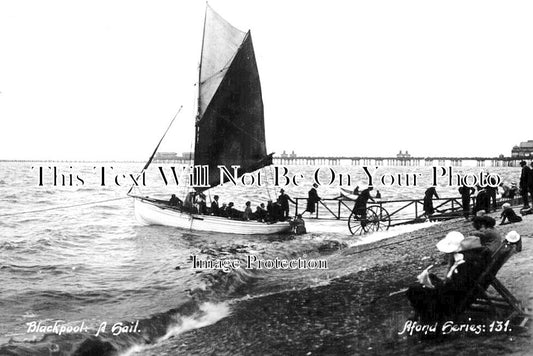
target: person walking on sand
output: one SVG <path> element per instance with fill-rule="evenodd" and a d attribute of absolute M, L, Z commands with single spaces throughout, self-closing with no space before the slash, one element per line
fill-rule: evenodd
<path fill-rule="evenodd" d="M 529 177 L 531 173 L 531 169 L 528 167 L 526 162 L 521 160 L 520 165 L 522 167 L 519 185 L 521 195 L 523 199 L 523 209 L 527 209 L 530 207 L 528 199 Z"/>
<path fill-rule="evenodd" d="M 312 188 L 309 190 L 308 195 L 306 210 L 305 209 L 304 214 L 306 211 L 310 213 L 311 214 L 315 213 L 315 208 L 317 204 L 321 199 L 318 195 L 317 191 L 318 185 L 319 184 L 314 183 Z"/>
<path fill-rule="evenodd" d="M 436 191 L 436 187 L 430 187 L 425 191 L 425 195 L 423 201 L 423 208 L 426 216 L 429 218 L 434 214 L 435 210 L 433 206 L 433 195 L 436 199 L 440 199 Z"/>

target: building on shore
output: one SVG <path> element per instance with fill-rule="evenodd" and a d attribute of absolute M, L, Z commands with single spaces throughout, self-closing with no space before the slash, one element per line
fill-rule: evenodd
<path fill-rule="evenodd" d="M 511 156 L 514 157 L 533 157 L 533 140 L 529 140 L 525 142 L 521 142 L 520 145 L 512 147 L 512 151 Z"/>

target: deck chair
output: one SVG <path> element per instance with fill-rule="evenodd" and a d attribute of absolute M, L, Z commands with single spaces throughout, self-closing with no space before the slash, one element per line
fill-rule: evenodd
<path fill-rule="evenodd" d="M 518 324 L 523 327 L 532 316 L 526 312 L 521 303 L 497 278 L 496 276 L 501 267 L 506 263 L 513 254 L 522 250 L 521 238 L 517 241 L 511 242 L 504 240 L 497 250 L 492 255 L 491 262 L 476 281 L 465 297 L 460 303 L 456 317 L 468 310 L 488 312 L 494 317 L 510 320 L 515 318 L 519 318 Z M 487 290 L 491 287 L 495 290 L 498 296 L 490 296 Z"/>

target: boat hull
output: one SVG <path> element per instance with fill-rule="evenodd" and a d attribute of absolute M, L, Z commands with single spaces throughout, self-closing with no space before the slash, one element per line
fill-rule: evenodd
<path fill-rule="evenodd" d="M 234 220 L 222 217 L 186 213 L 155 202 L 140 198 L 134 198 L 135 217 L 141 223 L 147 225 L 158 225 L 171 226 L 189 230 L 206 231 L 223 233 L 253 235 L 260 234 L 277 234 L 290 231 L 290 222 L 263 223 L 255 221 L 248 221 Z"/>

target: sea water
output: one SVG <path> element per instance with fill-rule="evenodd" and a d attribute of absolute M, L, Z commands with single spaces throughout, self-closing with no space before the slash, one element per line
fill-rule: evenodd
<path fill-rule="evenodd" d="M 159 196 L 166 199 L 173 193 L 183 194 L 185 188 L 163 181 L 159 167 L 168 172 L 172 165 L 153 164 L 142 181 L 137 177 L 142 163 L 0 162 L 0 344 L 17 354 L 41 354 L 42 349 L 28 342 L 41 340 L 47 335 L 49 343 L 63 349 L 96 335 L 122 352 L 133 354 L 146 342 L 163 342 L 170 337 L 211 324 L 231 313 L 231 305 L 242 299 L 286 290 L 326 284 L 332 279 L 357 270 L 357 261 L 347 258 L 341 263 L 334 263 L 344 249 L 357 244 L 366 243 L 433 224 L 428 222 L 398 227 L 366 236 L 351 236 L 345 220 L 306 219 L 308 234 L 300 236 L 248 236 L 191 231 L 162 226 L 142 226 L 135 220 L 132 200 L 125 196 L 133 183 L 136 194 Z M 281 187 L 293 198 L 305 198 L 314 181 L 319 181 L 318 194 L 324 198 L 338 197 L 341 186 L 351 190 L 357 185 L 363 190 L 368 184 L 368 175 L 360 166 L 279 166 L 277 182 L 275 168 L 266 168 L 266 177 L 259 186 L 249 178 L 207 191 L 208 199 L 217 194 L 222 202 L 234 202 L 239 209 L 249 200 L 254 208 L 260 203 L 275 200 Z M 431 185 L 434 172 L 431 167 L 368 167 L 373 176 L 374 192 L 379 189 L 383 200 L 422 199 L 426 188 Z M 193 268 L 192 258 L 216 260 L 233 259 L 243 261 L 251 257 L 262 260 L 314 259 L 328 261 L 328 269 L 253 269 L 237 268 L 226 271 Z M 437 191 L 441 197 L 458 197 L 457 187 L 438 169 Z M 489 168 L 509 184 L 519 178 L 519 168 Z M 477 175 L 487 168 L 455 168 L 452 174 Z M 325 208 L 320 207 L 320 218 L 332 218 Z M 416 184 L 403 178 L 418 176 Z M 306 208 L 303 199 L 299 205 L 300 212 Z"/>

